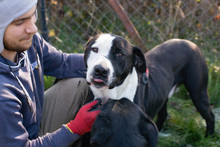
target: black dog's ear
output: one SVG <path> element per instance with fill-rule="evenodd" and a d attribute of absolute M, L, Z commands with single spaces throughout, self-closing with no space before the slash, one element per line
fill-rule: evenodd
<path fill-rule="evenodd" d="M 111 125 L 109 121 L 109 120 L 105 119 L 107 118 L 101 117 L 97 117 L 97 118 L 93 126 L 91 131 L 90 144 L 92 144 L 94 146 L 102 145 L 106 144 L 111 135 L 112 131 L 111 129 Z"/>
<path fill-rule="evenodd" d="M 158 130 L 156 126 L 152 120 L 151 122 L 151 119 L 146 115 L 142 113 L 140 118 L 138 128 L 140 132 L 146 139 L 148 143 L 148 146 L 151 147 L 155 147 L 157 145 L 158 139 Z"/>
<path fill-rule="evenodd" d="M 146 71 L 146 63 L 144 55 L 141 50 L 137 47 L 134 46 L 133 49 L 133 65 L 137 68 L 135 69 L 141 73 L 145 73 Z"/>

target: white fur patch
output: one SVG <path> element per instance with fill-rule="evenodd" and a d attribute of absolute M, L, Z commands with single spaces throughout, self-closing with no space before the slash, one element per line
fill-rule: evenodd
<path fill-rule="evenodd" d="M 103 65 L 103 67 L 107 67 L 110 71 L 109 78 L 113 77 L 114 70 L 111 63 L 108 59 L 108 56 L 112 45 L 112 41 L 116 38 L 108 34 L 102 34 L 96 41 L 92 46 L 92 48 L 98 48 L 98 52 L 97 53 L 92 51 L 90 53 L 87 63 L 88 66 L 86 79 L 87 79 L 88 82 L 91 82 L 91 80 L 90 78 L 93 72 L 94 67 L 97 65 Z M 115 79 L 109 79 L 109 83 L 110 82 Z"/>
<path fill-rule="evenodd" d="M 100 89 L 98 89 L 93 86 L 91 86 L 91 91 L 92 89 L 94 96 L 95 94 L 95 98 L 101 98 L 104 104 L 109 98 L 114 99 L 120 99 L 124 97 L 125 97 L 132 101 L 133 102 L 136 91 L 137 90 L 138 80 L 137 72 L 136 71 L 134 66 L 133 71 L 133 72 L 127 76 L 122 85 L 116 87 L 112 89 L 108 89 L 107 87 Z"/>
<path fill-rule="evenodd" d="M 175 93 L 175 90 L 177 86 L 178 85 L 174 85 L 168 95 L 168 99 L 169 98 Z"/>

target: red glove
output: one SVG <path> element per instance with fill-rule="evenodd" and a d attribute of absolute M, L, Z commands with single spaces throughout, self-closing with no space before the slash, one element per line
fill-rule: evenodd
<path fill-rule="evenodd" d="M 91 110 L 98 106 L 101 102 L 100 100 L 96 100 L 87 104 L 82 107 L 81 107 L 76 116 L 75 119 L 66 124 L 66 126 L 71 132 L 75 134 L 79 134 L 80 136 L 88 132 L 90 132 L 97 115 L 99 114 L 100 110 Z"/>

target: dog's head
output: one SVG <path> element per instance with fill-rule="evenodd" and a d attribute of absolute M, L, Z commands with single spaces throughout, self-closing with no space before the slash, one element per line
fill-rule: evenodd
<path fill-rule="evenodd" d="M 92 128 L 91 135 L 90 143 L 97 147 L 114 147 L 118 146 L 123 147 L 137 147 L 156 146 L 158 137 L 158 132 L 156 126 L 138 106 L 126 98 L 123 98 L 119 100 L 110 100 L 105 104 L 101 108 L 101 112 L 97 117 L 95 122 Z"/>
<path fill-rule="evenodd" d="M 134 46 L 125 39 L 119 36 L 110 34 L 99 34 L 90 39 L 87 44 L 85 50 L 85 54 L 84 58 L 87 69 L 87 76 L 86 78 L 88 83 L 98 89 L 107 88 L 111 89 L 122 84 L 127 75 L 132 72 L 134 66 L 136 71 L 142 73 L 146 72 L 146 66 L 145 59 L 143 54 L 139 48 Z"/>

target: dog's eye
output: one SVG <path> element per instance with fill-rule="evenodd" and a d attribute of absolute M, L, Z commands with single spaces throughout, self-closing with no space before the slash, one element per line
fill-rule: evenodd
<path fill-rule="evenodd" d="M 117 53 L 116 55 L 117 57 L 121 57 L 125 54 L 119 53 Z"/>
<path fill-rule="evenodd" d="M 98 52 L 98 48 L 92 48 L 92 52 L 93 51 L 97 53 Z"/>

